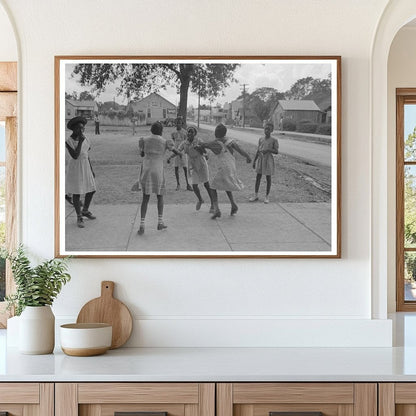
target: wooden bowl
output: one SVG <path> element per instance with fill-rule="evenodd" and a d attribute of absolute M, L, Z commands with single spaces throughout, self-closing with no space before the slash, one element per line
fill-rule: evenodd
<path fill-rule="evenodd" d="M 105 323 L 72 323 L 70 324 L 65 324 L 60 326 L 60 335 L 61 347 L 64 353 L 71 356 L 91 356 L 103 354 L 111 347 L 112 335 L 112 326 Z"/>

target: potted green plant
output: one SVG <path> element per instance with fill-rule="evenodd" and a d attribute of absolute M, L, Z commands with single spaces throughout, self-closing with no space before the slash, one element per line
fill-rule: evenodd
<path fill-rule="evenodd" d="M 16 286 L 16 292 L 5 297 L 9 310 L 14 310 L 14 314 L 19 316 L 19 351 L 27 354 L 44 354 L 51 353 L 54 348 L 55 319 L 51 307 L 53 302 L 63 287 L 70 279 L 68 271 L 67 258 L 46 260 L 36 266 L 32 266 L 23 246 L 19 246 L 15 251 L 5 253 L 5 257 L 10 261 L 11 268 Z"/>

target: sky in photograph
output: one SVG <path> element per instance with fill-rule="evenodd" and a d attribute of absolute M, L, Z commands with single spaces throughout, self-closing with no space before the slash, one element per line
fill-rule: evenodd
<path fill-rule="evenodd" d="M 407 104 L 406 106 L 405 104 L 405 112 L 404 117 L 405 115 L 404 132 L 404 139 L 406 140 L 409 134 L 411 134 L 416 126 L 416 105 L 411 104 L 411 105 Z"/>
<path fill-rule="evenodd" d="M 270 60 L 267 64 L 257 63 L 242 64 L 234 73 L 234 77 L 238 82 L 233 83 L 223 91 L 223 95 L 216 98 L 214 102 L 222 105 L 226 102 L 230 102 L 236 99 L 241 93 L 243 89 L 243 85 L 246 84 L 246 91 L 250 93 L 261 87 L 270 87 L 274 88 L 280 92 L 285 92 L 299 79 L 310 76 L 314 78 L 323 79 L 327 78 L 331 71 L 331 65 L 328 63 L 303 63 L 299 62 L 295 63 L 292 61 L 288 63 L 270 63 Z M 78 78 L 71 75 L 75 64 L 66 64 L 66 74 L 65 91 L 71 93 L 74 91 L 79 92 L 89 90 L 89 87 L 84 87 L 79 84 Z M 96 99 L 102 102 L 115 100 L 118 104 L 127 104 L 126 98 L 117 95 L 116 89 L 117 83 L 108 86 Z M 177 106 L 179 101 L 179 96 L 175 88 L 167 88 L 166 90 L 160 89 L 159 94 Z M 190 92 L 188 96 L 188 105 L 197 106 L 198 100 L 197 95 Z M 201 104 L 208 104 L 207 100 L 201 100 Z"/>
<path fill-rule="evenodd" d="M 4 122 L 1 122 L 0 120 L 0 161 L 5 161 L 5 126 Z"/>

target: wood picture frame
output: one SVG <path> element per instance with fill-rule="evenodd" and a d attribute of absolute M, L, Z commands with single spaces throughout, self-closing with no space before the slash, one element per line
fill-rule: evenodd
<path fill-rule="evenodd" d="M 57 257 L 71 255 L 79 257 L 209 258 L 339 258 L 341 254 L 341 56 L 55 56 L 55 253 Z M 175 126 L 178 115 L 186 127 L 194 126 L 197 139 L 187 138 L 188 132 Z M 67 122 L 75 117 L 77 122 L 85 131 L 69 131 Z M 79 183 L 91 180 L 92 171 L 95 176 L 88 189 Z M 80 158 L 73 158 L 81 137 Z M 160 153 L 156 157 L 152 148 L 156 142 Z M 146 195 L 150 195 L 147 210 L 143 208 Z M 163 217 L 160 216 L 162 198 L 156 194 L 163 195 Z M 265 130 L 274 128 L 270 136 Z M 260 186 L 255 193 L 258 178 Z"/>

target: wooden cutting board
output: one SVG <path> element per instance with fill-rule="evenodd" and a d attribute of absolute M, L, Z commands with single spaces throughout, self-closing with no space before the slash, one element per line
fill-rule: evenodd
<path fill-rule="evenodd" d="M 117 348 L 123 345 L 130 337 L 132 330 L 132 317 L 127 307 L 120 301 L 113 297 L 113 293 L 115 284 L 111 281 L 103 281 L 101 284 L 101 296 L 90 301 L 83 306 L 78 315 L 77 319 L 77 323 L 107 323 L 112 325 L 112 340 L 111 349 Z"/>

